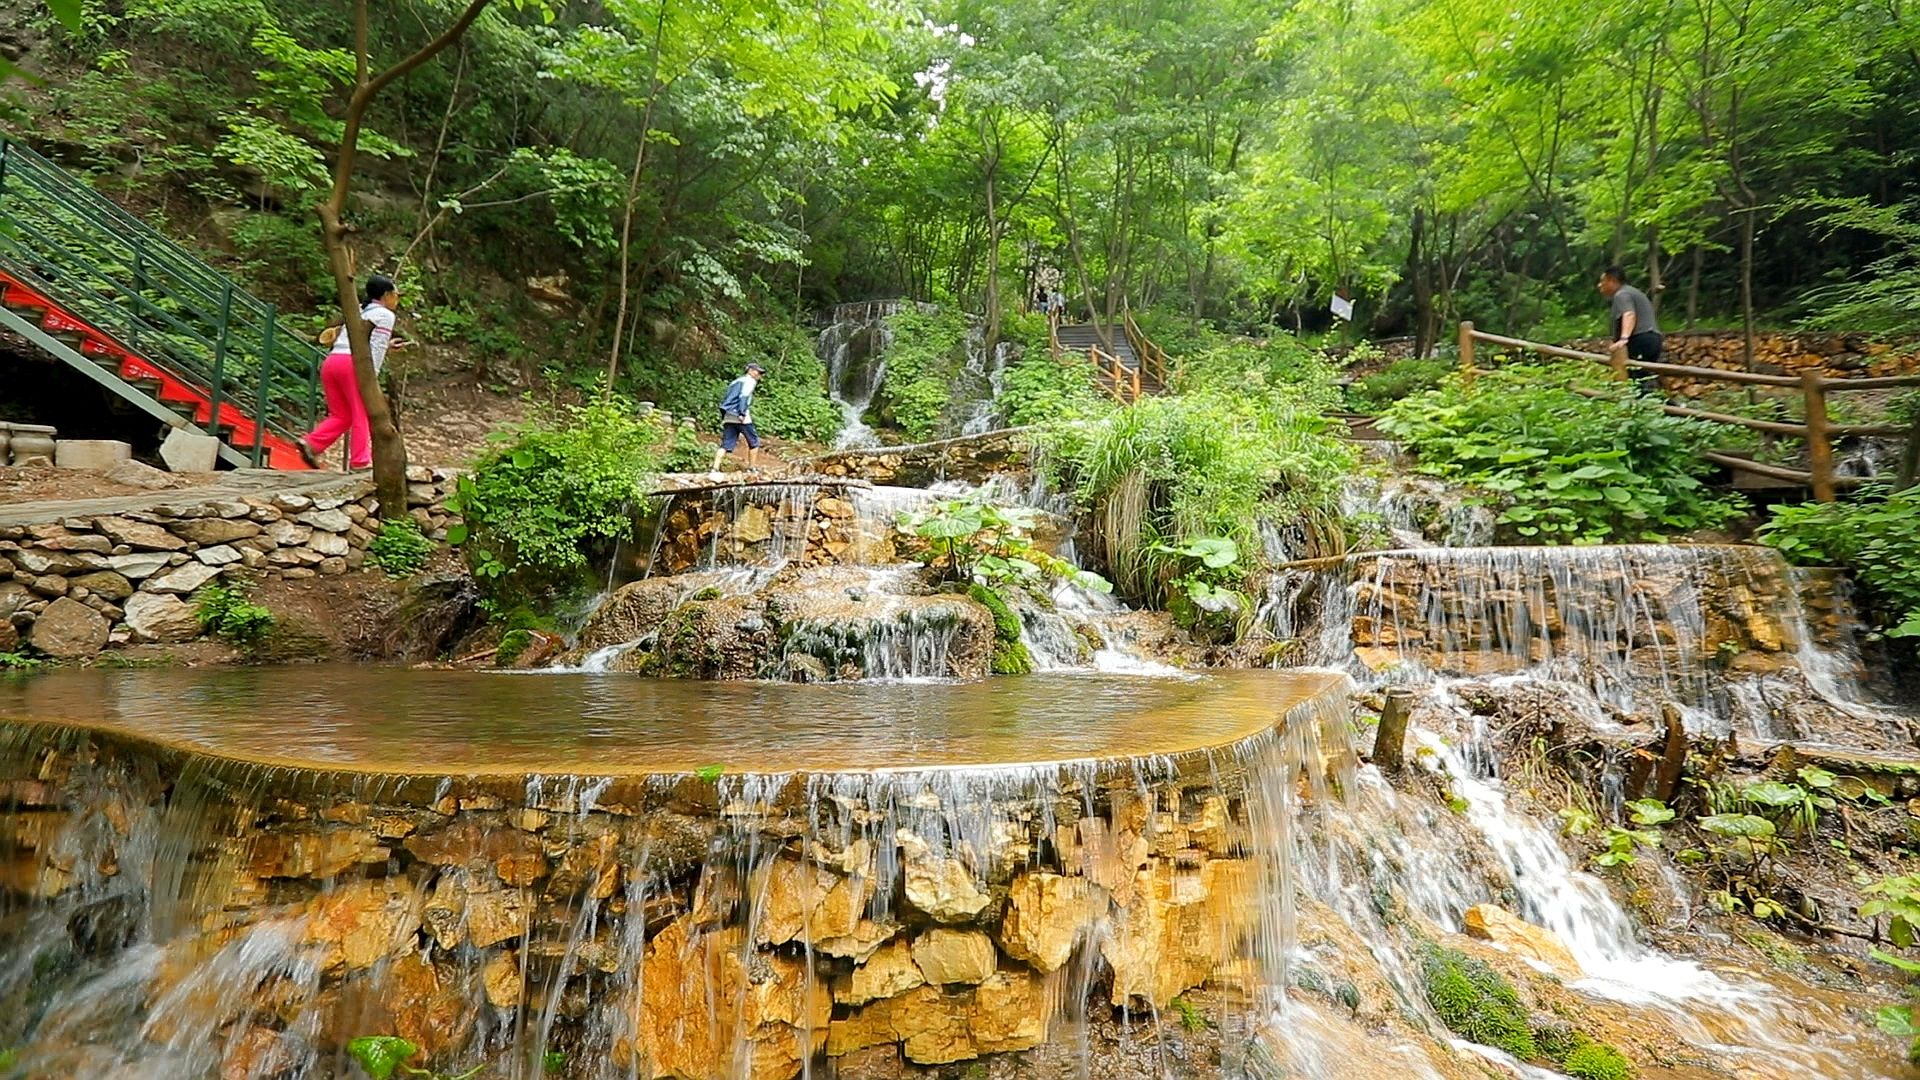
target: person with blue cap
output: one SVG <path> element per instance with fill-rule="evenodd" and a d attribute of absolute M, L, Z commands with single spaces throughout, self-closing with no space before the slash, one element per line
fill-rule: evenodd
<path fill-rule="evenodd" d="M 759 440 L 751 415 L 752 399 L 763 372 L 761 365 L 752 363 L 747 366 L 744 374 L 730 383 L 720 403 L 722 426 L 721 443 L 714 460 L 713 471 L 718 472 L 726 455 L 734 452 L 743 438 L 746 444 L 746 469 L 751 470 L 757 469 Z"/>

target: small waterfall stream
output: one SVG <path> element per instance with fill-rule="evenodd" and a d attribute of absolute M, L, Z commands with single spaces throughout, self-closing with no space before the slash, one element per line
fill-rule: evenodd
<path fill-rule="evenodd" d="M 844 424 L 835 445 L 841 448 L 878 446 L 878 438 L 864 418 L 884 380 L 886 368 L 885 352 L 893 336 L 886 320 L 903 308 L 905 301 L 887 300 L 836 305 L 826 316 L 817 342 L 818 353 L 827 364 L 829 396 L 841 410 Z"/>

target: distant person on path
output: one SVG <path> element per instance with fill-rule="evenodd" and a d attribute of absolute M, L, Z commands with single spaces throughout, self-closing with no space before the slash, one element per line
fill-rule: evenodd
<path fill-rule="evenodd" d="M 320 456 L 344 434 L 348 435 L 349 469 L 358 470 L 372 467 L 371 429 L 355 371 L 349 335 L 343 325 L 324 332 L 321 341 L 331 347 L 320 368 L 320 379 L 328 414 L 297 446 L 309 467 L 321 468 Z M 399 294 L 392 278 L 375 274 L 366 281 L 361 319 L 370 325 L 369 343 L 376 375 L 380 372 L 393 338 Z"/>
<path fill-rule="evenodd" d="M 722 434 L 720 446 L 715 455 L 713 471 L 718 472 L 726 455 L 734 452 L 743 435 L 746 443 L 746 466 L 750 471 L 758 467 L 757 455 L 759 439 L 752 420 L 751 411 L 752 399 L 764 369 L 757 363 L 748 365 L 744 374 L 730 383 L 720 404 L 722 419 Z"/>
<path fill-rule="evenodd" d="M 1625 272 L 1620 266 L 1611 266 L 1605 270 L 1598 284 L 1599 292 L 1610 301 L 1612 328 L 1612 350 L 1625 350 L 1629 359 L 1642 362 L 1658 363 L 1662 355 L 1663 341 L 1650 300 L 1644 292 L 1627 283 Z"/>
<path fill-rule="evenodd" d="M 1056 325 L 1064 320 L 1067 308 L 1066 300 L 1063 293 L 1057 290 L 1051 294 L 1049 305 L 1049 316 Z"/>

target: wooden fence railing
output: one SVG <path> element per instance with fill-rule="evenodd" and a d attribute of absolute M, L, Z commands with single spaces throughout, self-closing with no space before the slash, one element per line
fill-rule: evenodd
<path fill-rule="evenodd" d="M 1129 311 L 1124 319 L 1124 330 L 1142 369 L 1152 375 L 1157 388 L 1164 389 L 1168 381 L 1168 361 L 1165 352 L 1142 331 Z"/>
<path fill-rule="evenodd" d="M 1804 422 L 1798 423 L 1753 418 L 1668 404 L 1661 407 L 1668 414 L 1802 439 L 1807 443 L 1809 468 L 1804 470 L 1757 462 L 1717 452 L 1706 452 L 1703 457 L 1727 468 L 1808 486 L 1817 501 L 1832 502 L 1839 488 L 1864 484 L 1863 478 L 1835 475 L 1832 440 L 1840 437 L 1908 434 L 1910 439 L 1920 440 L 1920 426 L 1912 429 L 1896 425 L 1842 425 L 1829 421 L 1828 396 L 1840 392 L 1920 387 L 1920 375 L 1834 379 L 1812 370 L 1796 376 L 1733 371 L 1630 360 L 1621 349 L 1604 355 L 1477 331 L 1471 322 L 1461 322 L 1458 337 L 1461 368 L 1468 378 L 1484 371 L 1476 362 L 1476 345 L 1480 343 L 1535 352 L 1546 356 L 1608 363 L 1617 379 L 1624 381 L 1635 371 L 1737 384 L 1798 388 L 1804 397 Z"/>
<path fill-rule="evenodd" d="M 1086 347 L 1087 358 L 1105 388 L 1120 404 L 1129 404 L 1139 400 L 1143 393 L 1141 373 L 1138 368 L 1129 368 L 1117 357 L 1100 348 L 1098 344 L 1091 344 Z M 1069 350 L 1058 339 L 1059 322 L 1055 321 L 1050 324 L 1051 353 L 1056 359 Z"/>

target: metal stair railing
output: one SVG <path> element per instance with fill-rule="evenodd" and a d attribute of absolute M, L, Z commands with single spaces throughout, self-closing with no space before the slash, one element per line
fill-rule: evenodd
<path fill-rule="evenodd" d="M 257 465 L 267 431 L 292 440 L 310 428 L 322 411 L 317 371 L 322 354 L 279 317 L 276 308 L 239 288 L 231 279 L 18 141 L 0 136 L 0 267 L 93 329 L 208 396 L 208 429 L 224 437 L 234 411 L 253 421 L 252 452 Z"/>

